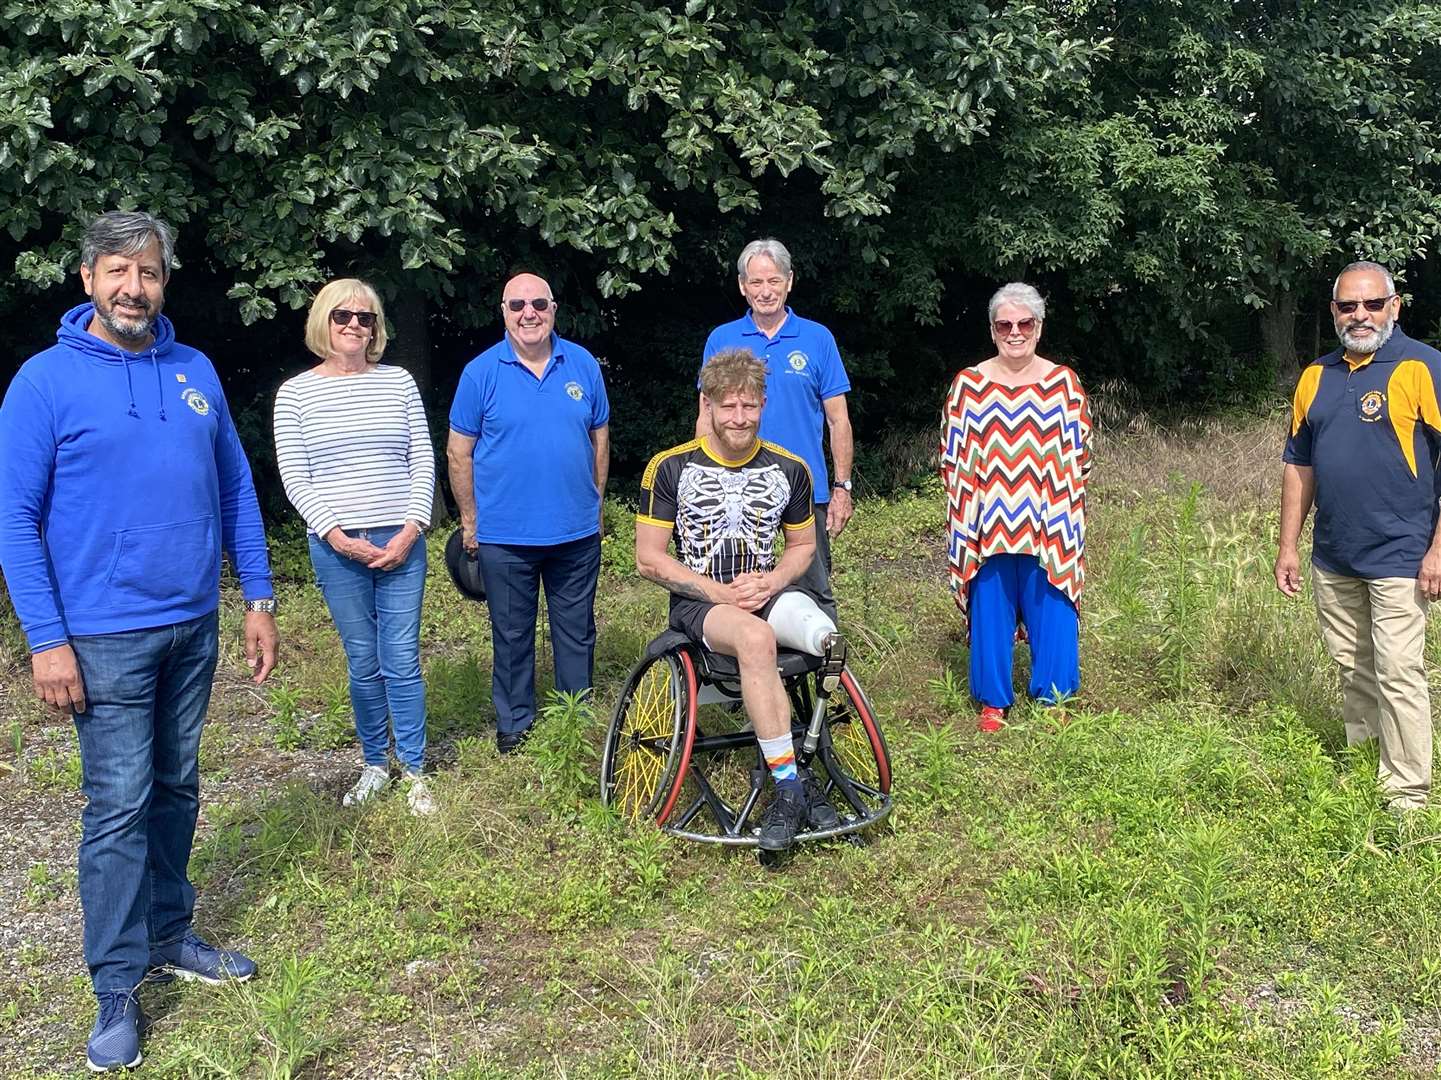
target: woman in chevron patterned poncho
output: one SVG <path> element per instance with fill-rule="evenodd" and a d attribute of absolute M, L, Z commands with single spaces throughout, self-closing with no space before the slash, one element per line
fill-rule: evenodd
<path fill-rule="evenodd" d="M 977 727 L 990 733 L 999 730 L 1013 701 L 1012 656 L 1019 621 L 1032 653 L 1029 695 L 1053 703 L 1077 692 L 1080 683 L 1077 606 L 1084 582 L 1085 486 L 1090 464 L 1091 427 L 1087 398 L 1074 371 L 1036 354 L 1045 315 L 1044 300 L 1033 286 L 1014 282 L 999 289 L 990 300 L 988 314 L 996 354 L 953 378 L 943 411 L 941 470 L 948 501 L 948 553 L 950 586 L 970 632 L 970 690 L 981 706 Z"/>

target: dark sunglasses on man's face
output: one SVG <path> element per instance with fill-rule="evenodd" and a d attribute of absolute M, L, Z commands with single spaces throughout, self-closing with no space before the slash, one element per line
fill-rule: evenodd
<path fill-rule="evenodd" d="M 1364 306 L 1368 312 L 1376 313 L 1381 312 L 1396 294 L 1390 294 L 1383 297 L 1360 300 L 1333 300 L 1331 303 L 1340 314 L 1350 314 L 1356 311 L 1358 306 Z"/>
<path fill-rule="evenodd" d="M 343 327 L 348 325 L 353 318 L 357 320 L 362 328 L 371 329 L 375 326 L 377 319 L 376 312 L 352 311 L 342 308 L 333 310 L 330 314 L 330 319 L 336 326 Z"/>
<path fill-rule="evenodd" d="M 518 313 L 522 312 L 528 303 L 537 313 L 543 313 L 548 309 L 552 301 L 544 296 L 530 300 L 522 299 L 507 299 L 505 304 L 511 312 Z"/>

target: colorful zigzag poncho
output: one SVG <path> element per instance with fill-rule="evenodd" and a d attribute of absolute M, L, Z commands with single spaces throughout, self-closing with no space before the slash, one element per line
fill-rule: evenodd
<path fill-rule="evenodd" d="M 1035 383 L 1009 388 L 984 377 L 975 367 L 961 370 L 953 380 L 944 408 L 940 471 L 948 499 L 948 558 L 951 589 L 962 612 L 966 612 L 968 584 L 986 558 L 994 554 L 1035 555 L 1052 583 L 1075 603 L 1079 601 L 1084 579 L 1085 485 L 1090 466 L 1091 425 L 1087 398 L 1074 371 L 1059 364 Z"/>

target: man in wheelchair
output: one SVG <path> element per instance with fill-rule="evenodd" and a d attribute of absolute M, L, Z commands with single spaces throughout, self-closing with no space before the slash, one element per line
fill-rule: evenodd
<path fill-rule="evenodd" d="M 815 549 L 811 476 L 802 459 L 757 437 L 765 396 L 766 366 L 747 349 L 732 349 L 716 354 L 700 372 L 702 403 L 713 434 L 656 454 L 644 473 L 636 533 L 636 563 L 640 574 L 670 590 L 669 625 L 706 649 L 737 658 L 742 700 L 777 791 L 760 825 L 759 848 L 770 852 L 788 849 L 804 821 L 814 831 L 836 827 L 840 819 L 812 775 L 799 775 L 791 736 L 790 703 L 777 668 L 777 645 L 843 663 L 846 646 L 834 623 L 797 583 L 810 565 Z M 787 538 L 782 556 L 776 559 L 774 542 L 781 527 Z M 676 558 L 667 551 L 674 534 Z"/>

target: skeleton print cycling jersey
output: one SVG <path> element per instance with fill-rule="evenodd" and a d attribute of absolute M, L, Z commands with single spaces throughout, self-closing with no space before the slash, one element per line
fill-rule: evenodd
<path fill-rule="evenodd" d="M 773 443 L 758 441 L 749 457 L 740 462 L 728 462 L 713 454 L 706 439 L 690 441 L 654 456 L 643 475 L 638 522 L 674 529 L 677 558 L 693 571 L 725 583 L 744 573 L 772 571 L 776 563 L 775 538 L 779 527 L 795 531 L 813 528 L 812 484 L 808 467 L 801 459 Z"/>

